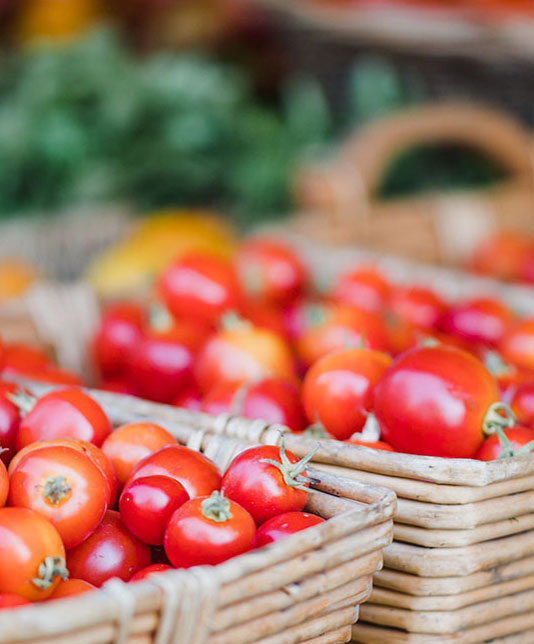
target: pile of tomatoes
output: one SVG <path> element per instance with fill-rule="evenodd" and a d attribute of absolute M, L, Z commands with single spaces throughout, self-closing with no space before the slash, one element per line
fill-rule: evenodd
<path fill-rule="evenodd" d="M 430 288 L 393 285 L 374 267 L 354 266 L 329 285 L 312 283 L 311 273 L 293 249 L 274 239 L 257 238 L 245 241 L 231 260 L 200 253 L 186 255 L 166 268 L 155 281 L 152 306 L 142 306 L 131 301 L 117 303 L 105 311 L 91 348 L 104 388 L 208 413 L 237 415 L 285 425 L 293 431 L 354 442 L 383 449 L 432 456 L 491 459 L 530 449 L 534 434 L 534 319 L 521 319 L 501 301 L 484 295 L 461 302 L 448 302 Z"/>
<path fill-rule="evenodd" d="M 156 572 L 199 565 L 214 565 L 255 548 L 261 547 L 325 520 L 303 510 L 307 500 L 309 484 L 305 469 L 308 459 L 299 460 L 283 447 L 263 446 L 247 448 L 232 461 L 224 474 L 205 455 L 178 444 L 172 435 L 156 423 L 125 424 L 113 431 L 106 415 L 98 403 L 78 387 L 60 388 L 38 399 L 6 383 L 0 395 L 0 426 L 10 417 L 13 428 L 13 447 L 1 452 L 0 471 L 0 609 L 90 592 L 115 576 L 125 581 L 138 581 Z"/>

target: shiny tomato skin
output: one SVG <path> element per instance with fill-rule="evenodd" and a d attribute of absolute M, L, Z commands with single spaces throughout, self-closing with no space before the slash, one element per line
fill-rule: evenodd
<path fill-rule="evenodd" d="M 373 393 L 375 387 L 391 363 L 391 359 L 387 354 L 366 349 L 347 349 L 327 355 L 313 364 L 306 374 L 303 384 L 302 393 L 303 404 L 308 420 L 312 424 L 319 422 L 330 435 L 339 440 L 344 440 L 350 437 L 353 433 L 361 431 L 373 406 Z"/>
<path fill-rule="evenodd" d="M 19 462 L 10 475 L 9 506 L 32 509 L 46 517 L 56 527 L 67 549 L 77 546 L 93 532 L 102 519 L 106 511 L 110 493 L 108 481 L 102 471 L 84 454 L 69 447 L 55 446 L 37 448 L 26 454 Z"/>
<path fill-rule="evenodd" d="M 72 577 L 81 579 L 99 587 L 110 578 L 117 577 L 127 582 L 134 573 L 150 564 L 151 560 L 150 547 L 137 539 L 129 532 L 121 520 L 118 512 L 108 510 L 100 524 L 90 537 L 78 546 L 68 551 L 67 556 L 67 566 Z"/>
<path fill-rule="evenodd" d="M 273 304 L 283 306 L 295 300 L 305 289 L 308 279 L 307 269 L 294 250 L 284 243 L 278 240 L 266 238 L 257 238 L 244 242 L 239 249 L 235 260 L 238 274 L 244 289 L 249 296 Z"/>
<path fill-rule="evenodd" d="M 171 563 L 177 568 L 187 568 L 198 565 L 216 565 L 230 558 L 251 550 L 255 542 L 256 526 L 250 514 L 238 504 L 229 500 L 231 518 L 225 521 L 216 521 L 205 516 L 202 511 L 202 502 L 210 497 L 201 497 L 190 500 L 176 510 L 169 520 L 165 533 L 164 540 L 165 551 Z"/>
<path fill-rule="evenodd" d="M 484 365 L 475 357 L 461 350 L 444 346 L 435 346 L 411 350 L 399 357 L 388 370 L 376 386 L 374 392 L 374 412 L 381 428 L 382 438 L 397 451 L 416 454 L 457 458 L 472 458 L 484 440 L 482 425 L 489 406 L 499 400 L 499 392 L 495 381 Z"/>
<path fill-rule="evenodd" d="M 258 525 L 279 514 L 286 512 L 303 510 L 307 500 L 308 492 L 286 484 L 280 470 L 272 464 L 261 462 L 262 459 L 271 459 L 281 463 L 280 448 L 273 446 L 258 446 L 246 449 L 235 457 L 226 471 L 222 480 L 222 489 L 225 495 L 240 505 L 251 514 Z M 299 459 L 293 454 L 286 450 L 286 455 L 291 463 L 296 463 Z"/>
<path fill-rule="evenodd" d="M 519 423 L 529 426 L 534 426 L 534 382 L 530 381 L 519 385 L 515 390 L 511 399 L 510 405 Z"/>
<path fill-rule="evenodd" d="M 509 362 L 521 368 L 534 371 L 534 318 L 525 318 L 512 324 L 502 338 L 499 347 L 500 352 L 505 361 Z"/>
<path fill-rule="evenodd" d="M 11 593 L 19 595 L 31 601 L 39 601 L 48 598 L 60 580 L 59 576 L 54 577 L 50 586 L 46 589 L 40 588 L 32 583 L 32 579 L 39 577 L 39 567 L 47 557 L 65 558 L 65 549 L 60 536 L 56 529 L 46 518 L 34 511 L 24 508 L 5 507 L 0 509 L 0 593 Z"/>
<path fill-rule="evenodd" d="M 346 440 L 345 442 L 349 444 L 366 447 L 383 451 L 395 452 L 395 450 L 387 443 L 383 441 L 369 441 L 369 442 L 361 440 Z"/>
<path fill-rule="evenodd" d="M 151 574 L 164 572 L 168 570 L 173 570 L 173 567 L 167 564 L 163 563 L 156 563 L 148 566 L 142 569 L 137 572 L 130 578 L 129 583 L 143 580 L 150 576 Z"/>
<path fill-rule="evenodd" d="M 102 378 L 108 379 L 120 376 L 126 369 L 131 353 L 136 347 L 141 338 L 144 319 L 144 312 L 140 306 L 131 302 L 120 302 L 104 311 L 99 327 L 92 341 L 90 349 L 94 362 Z"/>
<path fill-rule="evenodd" d="M 321 523 L 325 523 L 325 519 L 313 514 L 302 512 L 287 512 L 271 518 L 261 525 L 258 529 L 256 535 L 256 547 L 261 547 L 285 538 L 295 533 Z"/>
<path fill-rule="evenodd" d="M 447 312 L 440 321 L 440 327 L 446 333 L 458 336 L 468 342 L 475 343 L 490 347 L 494 347 L 498 345 L 506 331 L 514 319 L 514 315 L 504 304 L 492 298 L 486 297 L 474 299 L 454 305 Z"/>
<path fill-rule="evenodd" d="M 232 383 L 222 382 L 217 385 L 206 395 L 203 405 L 203 411 L 215 415 L 224 413 L 252 419 L 260 419 L 273 424 L 280 424 L 288 427 L 294 431 L 299 432 L 305 430 L 305 421 L 301 407 L 298 387 L 292 382 L 276 379 L 266 379 L 253 383 Z"/>
<path fill-rule="evenodd" d="M 0 610 L 16 608 L 17 607 L 31 604 L 30 601 L 18 595 L 11 593 L 0 593 Z"/>
<path fill-rule="evenodd" d="M 125 483 L 136 465 L 145 458 L 163 447 L 170 445 L 176 445 L 176 439 L 168 432 L 157 424 L 146 422 L 125 424 L 115 429 L 102 444 L 102 450 L 111 463 L 121 486 Z"/>
<path fill-rule="evenodd" d="M 171 477 L 181 483 L 191 498 L 208 495 L 221 487 L 221 475 L 216 465 L 204 455 L 180 445 L 171 445 L 160 449 L 139 462 L 132 472 L 129 481 L 144 477 L 158 475 Z"/>
<path fill-rule="evenodd" d="M 70 578 L 66 580 L 61 580 L 53 592 L 47 600 L 55 600 L 78 595 L 97 590 L 96 586 L 82 579 Z"/>
<path fill-rule="evenodd" d="M 163 271 L 158 281 L 157 290 L 169 311 L 178 319 L 193 319 L 210 325 L 215 324 L 223 313 L 230 310 L 239 311 L 243 299 L 240 284 L 235 271 L 230 261 L 212 255 L 196 253 L 188 255 L 183 257 Z"/>
<path fill-rule="evenodd" d="M 78 388 L 68 388 L 51 392 L 38 399 L 34 407 L 21 421 L 16 438 L 17 451 L 34 441 L 56 438 L 76 438 L 90 442 L 99 447 L 111 431 L 111 424 L 99 404 Z"/>
<path fill-rule="evenodd" d="M 334 300 L 341 303 L 356 307 L 356 308 L 374 313 L 379 313 L 384 310 L 387 305 L 390 295 L 391 288 L 387 280 L 373 267 L 360 267 L 342 274 L 334 286 L 331 295 Z"/>
<path fill-rule="evenodd" d="M 187 387 L 172 401 L 172 405 L 178 407 L 194 411 L 201 411 L 203 403 L 202 399 L 202 395 L 197 385 L 193 383 Z"/>
<path fill-rule="evenodd" d="M 0 507 L 4 506 L 8 497 L 9 489 L 9 479 L 7 470 L 5 465 L 0 460 Z"/>
<path fill-rule="evenodd" d="M 163 545 L 163 537 L 167 523 L 174 511 L 190 498 L 182 484 L 176 480 L 169 477 L 156 475 L 135 479 L 126 484 L 119 500 L 119 509 L 122 521 L 135 537 L 150 545 Z"/>
<path fill-rule="evenodd" d="M 498 459 L 503 451 L 499 438 L 495 433 L 485 439 L 475 456 L 476 460 L 489 461 Z M 517 426 L 503 430 L 514 450 L 518 449 L 534 440 L 534 430 L 520 426 Z"/>
<path fill-rule="evenodd" d="M 20 416 L 19 409 L 11 401 L 6 398 L 4 392 L 0 391 L 0 448 L 4 450 L 0 455 L 0 460 L 7 466 L 15 453 L 15 444 L 16 436 L 20 420 Z"/>
<path fill-rule="evenodd" d="M 401 320 L 417 328 L 428 330 L 434 329 L 447 310 L 447 306 L 443 299 L 436 294 L 433 290 L 422 287 L 396 287 L 392 292 L 389 304 L 390 311 Z"/>
<path fill-rule="evenodd" d="M 195 367 L 196 382 L 205 394 L 216 384 L 222 381 L 241 382 L 276 377 L 288 380 L 295 380 L 295 370 L 290 348 L 284 339 L 271 331 L 246 324 L 237 323 L 236 328 L 219 331 L 208 340 L 198 355 Z"/>

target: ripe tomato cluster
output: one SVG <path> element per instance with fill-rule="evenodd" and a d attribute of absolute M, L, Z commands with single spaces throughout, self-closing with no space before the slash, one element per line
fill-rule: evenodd
<path fill-rule="evenodd" d="M 328 286 L 312 284 L 311 272 L 293 249 L 274 239 L 256 238 L 243 243 L 232 260 L 198 254 L 187 255 L 166 268 L 155 282 L 153 305 L 148 309 L 132 302 L 121 302 L 106 310 L 91 348 L 104 387 L 207 413 L 236 415 L 284 425 L 292 429 L 382 449 L 435 456 L 475 458 L 488 434 L 495 434 L 479 458 L 492 458 L 530 449 L 534 431 L 534 319 L 521 319 L 501 301 L 485 294 L 462 301 L 449 302 L 431 288 L 393 284 L 373 266 L 354 266 Z"/>
<path fill-rule="evenodd" d="M 325 520 L 304 511 L 309 486 L 305 471 L 307 459 L 300 461 L 283 447 L 261 446 L 248 448 L 232 461 L 224 474 L 205 455 L 178 444 L 172 435 L 157 424 L 147 422 L 123 425 L 114 430 L 102 408 L 79 387 L 60 388 L 38 399 L 3 382 L 2 401 L 14 411 L 14 447 L 0 463 L 0 608 L 14 608 L 34 601 L 53 600 L 94 590 L 113 577 L 132 582 L 168 569 L 217 564 L 239 554 L 266 545 Z"/>

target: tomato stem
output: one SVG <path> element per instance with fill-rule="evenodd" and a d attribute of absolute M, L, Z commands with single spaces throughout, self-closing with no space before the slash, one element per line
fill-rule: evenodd
<path fill-rule="evenodd" d="M 44 495 L 47 500 L 53 504 L 56 505 L 66 497 L 72 489 L 63 475 L 60 475 L 56 477 L 50 477 L 46 482 L 44 488 Z"/>
<path fill-rule="evenodd" d="M 512 444 L 506 435 L 505 431 L 501 427 L 497 427 L 495 432 L 497 435 L 503 452 L 497 458 L 500 459 L 509 458 L 514 456 L 518 456 L 530 453 L 534 450 L 534 440 L 521 446 L 521 447 L 515 450 Z"/>
<path fill-rule="evenodd" d="M 308 492 L 312 491 L 306 484 L 312 480 L 303 475 L 307 464 L 311 460 L 318 450 L 320 446 L 319 444 L 314 448 L 304 457 L 296 463 L 291 463 L 286 454 L 284 437 L 282 436 L 280 447 L 280 456 L 281 462 L 271 459 L 260 459 L 259 462 L 271 464 L 279 470 L 282 474 L 284 481 L 288 486 Z"/>
<path fill-rule="evenodd" d="M 244 330 L 249 329 L 253 326 L 250 321 L 246 320 L 240 316 L 237 312 L 233 311 L 228 311 L 221 317 L 220 322 L 221 328 L 226 331 L 239 330 Z"/>
<path fill-rule="evenodd" d="M 489 407 L 484 417 L 482 425 L 482 429 L 485 434 L 492 434 L 496 432 L 498 428 L 504 429 L 513 427 L 516 423 L 516 418 L 511 408 L 506 403 L 500 402 L 496 402 Z"/>
<path fill-rule="evenodd" d="M 66 567 L 66 563 L 64 557 L 56 557 L 50 556 L 45 558 L 39 566 L 38 571 L 39 576 L 31 580 L 34 585 L 43 590 L 48 589 L 52 584 L 55 577 L 59 577 L 64 580 L 68 579 L 69 573 Z"/>
<path fill-rule="evenodd" d="M 326 432 L 324 427 L 320 421 L 316 421 L 315 423 L 309 426 L 303 431 L 301 435 L 309 438 L 318 439 L 327 439 L 332 437 Z"/>
<path fill-rule="evenodd" d="M 9 392 L 5 394 L 8 399 L 18 408 L 21 415 L 25 415 L 31 412 L 37 401 L 37 398 L 27 393 L 22 390 L 19 390 L 14 393 Z"/>
<path fill-rule="evenodd" d="M 224 522 L 232 518 L 232 514 L 230 510 L 230 503 L 222 491 L 215 490 L 212 494 L 201 502 L 201 508 L 203 516 L 216 522 Z"/>

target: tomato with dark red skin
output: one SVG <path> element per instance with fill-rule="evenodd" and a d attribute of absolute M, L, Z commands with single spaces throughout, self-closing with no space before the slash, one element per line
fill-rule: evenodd
<path fill-rule="evenodd" d="M 5 450 L 0 453 L 0 460 L 7 466 L 15 453 L 15 445 L 16 435 L 20 421 L 20 413 L 18 407 L 6 397 L 6 393 L 15 393 L 19 387 L 13 384 L 0 382 L 0 449 Z"/>
<path fill-rule="evenodd" d="M 24 508 L 5 507 L 0 509 L 0 593 L 13 593 L 31 601 L 40 601 L 49 597 L 60 580 L 69 576 L 65 565 L 65 549 L 58 531 L 45 517 L 34 511 Z M 43 570 L 45 561 L 49 563 L 48 570 Z"/>
<path fill-rule="evenodd" d="M 171 477 L 181 483 L 191 498 L 208 495 L 214 491 L 220 489 L 221 481 L 221 475 L 216 465 L 203 454 L 179 445 L 165 446 L 139 462 L 132 472 L 129 481 L 144 477 L 158 475 Z"/>
<path fill-rule="evenodd" d="M 366 349 L 349 349 L 330 354 L 319 360 L 308 370 L 303 382 L 302 397 L 305 412 L 310 423 L 320 423 L 329 434 L 340 440 L 348 439 L 352 434 L 361 431 L 373 406 L 373 396 L 374 388 L 392 362 L 387 354 Z"/>
<path fill-rule="evenodd" d="M 163 563 L 156 563 L 148 566 L 142 569 L 137 572 L 130 578 L 129 583 L 143 580 L 153 574 L 158 573 L 164 572 L 169 570 L 173 570 L 173 567 L 167 564 Z"/>
<path fill-rule="evenodd" d="M 200 389 L 205 393 L 221 381 L 240 382 L 276 377 L 288 380 L 296 379 L 293 358 L 287 342 L 281 337 L 269 330 L 255 327 L 243 320 L 237 320 L 227 328 L 213 335 L 205 344 L 198 356 L 195 367 L 195 376 Z"/>
<path fill-rule="evenodd" d="M 145 543 L 152 545 L 162 545 L 165 528 L 172 514 L 184 503 L 190 498 L 182 484 L 176 480 L 166 476 L 155 475 L 136 479 L 127 483 L 119 499 L 119 509 L 122 520 L 131 533 Z"/>
<path fill-rule="evenodd" d="M 258 238 L 247 241 L 241 245 L 236 257 L 237 271 L 244 289 L 249 296 L 275 305 L 284 306 L 295 300 L 305 290 L 308 280 L 308 274 L 307 269 L 294 250 L 281 241 L 265 238 Z"/>
<path fill-rule="evenodd" d="M 308 497 L 307 484 L 302 478 L 304 466 L 294 454 L 282 448 L 274 446 L 258 446 L 246 449 L 235 457 L 223 476 L 222 487 L 224 494 L 247 510 L 259 525 L 274 516 L 286 512 L 303 510 Z M 286 483 L 282 470 L 285 471 L 287 479 L 291 481 L 291 486 Z M 264 460 L 266 459 L 278 463 L 278 467 Z"/>
<path fill-rule="evenodd" d="M 117 577 L 127 582 L 134 573 L 150 564 L 151 560 L 150 547 L 133 536 L 127 529 L 121 520 L 118 512 L 108 510 L 99 526 L 85 541 L 67 552 L 67 566 L 72 577 L 81 579 L 99 587 L 110 578 Z"/>
<path fill-rule="evenodd" d="M 387 305 L 389 300 L 391 288 L 387 280 L 373 267 L 359 267 L 343 274 L 334 286 L 331 295 L 334 300 L 341 303 L 356 307 L 356 308 L 374 313 L 379 313 L 383 311 Z"/>
<path fill-rule="evenodd" d="M 147 422 L 125 424 L 115 429 L 102 444 L 102 450 L 111 463 L 117 476 L 120 485 L 124 485 L 136 465 L 149 455 L 168 445 L 176 445 L 176 440 L 168 431 L 156 424 Z"/>
<path fill-rule="evenodd" d="M 198 565 L 215 565 L 252 549 L 255 542 L 256 526 L 250 514 L 238 504 L 215 491 L 212 495 L 192 499 L 177 509 L 168 522 L 164 538 L 165 551 L 171 563 L 177 568 L 187 568 Z"/>
<path fill-rule="evenodd" d="M 172 402 L 173 406 L 179 407 L 195 411 L 201 411 L 203 403 L 202 394 L 197 385 L 193 383 L 187 387 L 181 392 L 178 395 Z"/>
<path fill-rule="evenodd" d="M 383 376 L 374 389 L 374 412 L 380 426 L 382 438 L 397 451 L 415 454 L 456 458 L 472 458 L 484 440 L 484 425 L 489 421 L 493 403 L 499 402 L 499 392 L 495 381 L 484 365 L 474 356 L 453 347 L 435 346 L 411 350 L 399 357 Z"/>
<path fill-rule="evenodd" d="M 144 312 L 139 305 L 129 302 L 121 302 L 104 311 L 99 327 L 92 341 L 90 350 L 94 361 L 102 377 L 106 379 L 115 378 L 125 372 L 130 356 L 140 340 L 142 335 L 142 329 L 144 322 Z"/>
<path fill-rule="evenodd" d="M 17 608 L 18 607 L 31 604 L 30 601 L 18 595 L 11 593 L 0 593 L 0 610 Z"/>
<path fill-rule="evenodd" d="M 384 451 L 395 452 L 392 446 L 384 441 L 375 441 L 353 440 L 346 440 L 345 442 L 349 444 L 370 448 L 379 450 Z"/>
<path fill-rule="evenodd" d="M 103 472 L 84 454 L 70 447 L 58 446 L 36 448 L 22 457 L 12 472 L 10 478 L 9 506 L 28 508 L 40 513 L 55 525 L 67 549 L 77 546 L 89 536 L 101 521 L 106 511 L 110 493 L 109 484 Z"/>
<path fill-rule="evenodd" d="M 324 522 L 324 519 L 316 515 L 304 512 L 286 512 L 268 520 L 259 527 L 256 534 L 256 546 L 261 547 L 288 537 L 288 536 Z"/>
<path fill-rule="evenodd" d="M 211 325 L 215 324 L 223 313 L 232 310 L 236 311 L 240 309 L 243 298 L 239 281 L 233 266 L 230 261 L 212 255 L 199 253 L 185 256 L 164 270 L 159 279 L 157 287 L 159 293 L 168 309 L 178 320 L 185 319 L 193 319 Z"/>
<path fill-rule="evenodd" d="M 17 451 L 34 441 L 56 438 L 64 438 L 69 437 L 84 440 L 92 443 L 99 447 L 111 431 L 111 424 L 99 404 L 88 395 L 76 387 L 53 391 L 34 401 L 30 401 L 31 409 L 21 420 L 16 438 Z"/>
<path fill-rule="evenodd" d="M 534 318 L 526 318 L 517 321 L 509 327 L 507 331 L 502 338 L 499 347 L 500 352 L 505 360 L 521 368 L 525 369 L 534 370 Z"/>
<path fill-rule="evenodd" d="M 504 304 L 492 298 L 486 297 L 474 299 L 454 305 L 448 310 L 440 321 L 440 327 L 446 333 L 460 337 L 468 342 L 480 344 L 490 347 L 496 347 L 514 319 L 514 315 Z"/>
<path fill-rule="evenodd" d="M 443 316 L 447 309 L 446 303 L 433 290 L 422 287 L 395 287 L 392 292 L 389 304 L 390 311 L 401 320 L 419 329 L 430 330 L 436 327 L 439 321 Z"/>
<path fill-rule="evenodd" d="M 534 382 L 530 381 L 519 385 L 515 390 L 511 399 L 510 405 L 519 423 L 529 426 L 534 425 Z"/>
<path fill-rule="evenodd" d="M 278 379 L 266 379 L 253 383 L 228 383 L 222 382 L 214 387 L 205 397 L 202 410 L 213 415 L 228 414 L 253 419 L 260 419 L 269 423 L 285 425 L 297 433 L 305 429 L 305 422 L 301 406 L 298 387 L 294 383 Z"/>
<path fill-rule="evenodd" d="M 137 396 L 137 390 L 130 381 L 128 377 L 117 377 L 119 378 L 110 379 L 102 381 L 99 386 L 99 389 L 110 392 L 115 393 L 133 396 Z"/>
<path fill-rule="evenodd" d="M 61 599 L 66 597 L 70 597 L 97 590 L 96 586 L 82 579 L 70 578 L 66 580 L 61 580 L 50 597 L 47 599 L 52 600 Z"/>
<path fill-rule="evenodd" d="M 508 450 L 506 450 L 497 434 L 494 434 L 485 439 L 485 440 L 475 456 L 476 460 L 489 461 L 501 458 L 513 456 L 513 453 L 504 453 L 509 450 L 515 452 L 531 444 L 529 451 L 534 450 L 534 430 L 520 426 L 516 426 L 502 430 L 509 443 Z"/>
<path fill-rule="evenodd" d="M 0 507 L 4 506 L 8 497 L 9 489 L 9 480 L 8 473 L 6 467 L 3 462 L 0 461 Z"/>

